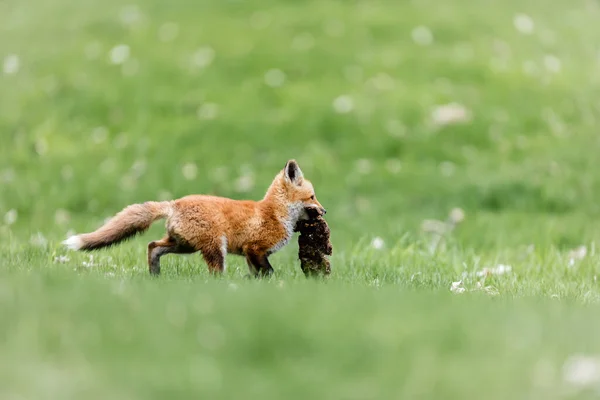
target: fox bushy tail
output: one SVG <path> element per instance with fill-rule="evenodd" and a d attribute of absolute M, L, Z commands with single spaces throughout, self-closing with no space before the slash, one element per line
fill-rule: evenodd
<path fill-rule="evenodd" d="M 109 220 L 101 227 L 94 232 L 75 235 L 70 237 L 63 242 L 64 245 L 73 250 L 83 250 L 90 251 L 114 245 L 145 231 L 157 220 L 165 218 L 170 214 L 172 209 L 171 202 L 159 202 L 150 201 L 142 203 L 129 205 Z"/>

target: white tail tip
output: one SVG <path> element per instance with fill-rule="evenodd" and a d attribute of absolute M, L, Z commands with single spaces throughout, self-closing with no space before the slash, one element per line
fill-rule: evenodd
<path fill-rule="evenodd" d="M 81 238 L 77 235 L 70 236 L 70 237 L 61 243 L 71 250 L 79 250 L 83 246 L 83 242 Z"/>

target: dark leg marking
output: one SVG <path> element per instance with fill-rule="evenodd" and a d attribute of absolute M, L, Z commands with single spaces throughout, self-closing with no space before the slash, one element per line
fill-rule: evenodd
<path fill-rule="evenodd" d="M 247 252 L 246 259 L 251 272 L 254 276 L 265 277 L 271 276 L 275 272 L 271 265 L 266 254 L 267 253 L 262 254 L 251 252 Z"/>

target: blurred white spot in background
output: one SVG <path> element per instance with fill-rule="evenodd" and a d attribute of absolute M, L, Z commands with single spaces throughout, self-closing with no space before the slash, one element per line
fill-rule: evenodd
<path fill-rule="evenodd" d="M 66 165 L 61 169 L 61 175 L 63 179 L 63 180 L 67 181 L 73 178 L 74 174 L 72 166 Z"/>
<path fill-rule="evenodd" d="M 131 167 L 130 172 L 135 179 L 139 178 L 140 177 L 145 173 L 147 166 L 147 162 L 143 159 L 138 159 L 133 163 Z"/>
<path fill-rule="evenodd" d="M 0 173 L 0 180 L 4 183 L 10 183 L 14 181 L 16 175 L 14 169 L 12 168 L 7 168 Z"/>
<path fill-rule="evenodd" d="M 158 32 L 158 37 L 161 42 L 168 42 L 172 41 L 176 39 L 179 33 L 179 25 L 173 22 L 168 22 L 161 25 Z"/>
<path fill-rule="evenodd" d="M 91 134 L 93 142 L 97 144 L 104 142 L 107 139 L 108 135 L 108 130 L 105 126 L 101 126 L 93 129 Z"/>
<path fill-rule="evenodd" d="M 18 55 L 14 54 L 10 54 L 5 57 L 3 61 L 3 70 L 4 74 L 8 75 L 15 74 L 19 71 L 20 65 L 20 59 Z"/>
<path fill-rule="evenodd" d="M 190 180 L 192 180 L 196 178 L 197 174 L 197 168 L 196 164 L 190 162 L 185 164 L 182 168 L 182 173 L 185 179 Z"/>
<path fill-rule="evenodd" d="M 424 26 L 419 26 L 414 28 L 411 34 L 411 36 L 414 42 L 419 45 L 426 46 L 432 44 L 434 39 L 431 31 L 428 27 Z"/>
<path fill-rule="evenodd" d="M 278 87 L 282 86 L 285 81 L 286 77 L 285 73 L 282 71 L 278 69 L 271 69 L 266 72 L 264 76 L 264 80 L 267 85 L 271 87 Z"/>
<path fill-rule="evenodd" d="M 561 63 L 560 59 L 553 55 L 546 55 L 544 58 L 544 65 L 546 69 L 550 72 L 557 73 L 561 71 L 562 64 Z"/>
<path fill-rule="evenodd" d="M 67 210 L 63 209 L 58 209 L 55 211 L 55 215 L 54 217 L 55 223 L 59 225 L 63 225 L 67 224 L 70 220 L 70 214 Z"/>
<path fill-rule="evenodd" d="M 344 35 L 345 31 L 345 26 L 343 22 L 338 19 L 330 19 L 332 20 L 327 20 L 324 24 L 323 29 L 326 35 L 330 36 L 331 37 L 340 37 Z"/>
<path fill-rule="evenodd" d="M 440 126 L 453 124 L 457 123 L 466 122 L 470 120 L 470 114 L 466 107 L 457 103 L 453 102 L 448 104 L 437 106 L 433 111 L 431 115 L 434 124 Z"/>
<path fill-rule="evenodd" d="M 215 52 L 213 48 L 208 46 L 200 48 L 193 53 L 192 58 L 192 64 L 196 67 L 200 68 L 204 68 L 210 65 L 213 61 L 215 57 Z"/>
<path fill-rule="evenodd" d="M 333 103 L 333 107 L 336 112 L 339 113 L 347 113 L 351 112 L 354 108 L 354 104 L 353 100 L 350 96 L 346 95 L 341 95 L 334 99 Z"/>
<path fill-rule="evenodd" d="M 84 48 L 84 53 L 87 58 L 91 60 L 99 58 L 102 52 L 102 46 L 100 42 L 94 41 L 96 42 L 91 42 L 86 44 Z"/>
<path fill-rule="evenodd" d="M 371 247 L 378 250 L 382 249 L 385 245 L 385 244 L 384 240 L 380 237 L 376 237 L 372 239 L 371 243 Z"/>
<path fill-rule="evenodd" d="M 136 59 L 130 58 L 122 65 L 122 74 L 125 76 L 133 76 L 137 74 L 139 69 L 139 63 Z"/>
<path fill-rule="evenodd" d="M 36 140 L 35 145 L 35 150 L 38 155 L 42 156 L 46 154 L 48 150 L 48 144 L 45 138 L 41 137 Z"/>
<path fill-rule="evenodd" d="M 159 201 L 168 201 L 173 199 L 173 197 L 172 193 L 166 190 L 161 190 L 158 194 L 157 198 L 158 198 Z"/>
<path fill-rule="evenodd" d="M 456 168 L 455 164 L 449 161 L 443 161 L 445 162 L 441 162 L 439 166 L 441 174 L 446 177 L 450 177 L 450 176 L 454 175 Z"/>
<path fill-rule="evenodd" d="M 211 170 L 211 178 L 215 181 L 223 181 L 227 179 L 228 175 L 228 171 L 227 167 L 223 166 L 218 166 L 220 167 L 216 167 Z"/>
<path fill-rule="evenodd" d="M 129 58 L 130 54 L 130 49 L 128 45 L 124 44 L 120 44 L 110 49 L 109 55 L 111 63 L 116 64 L 122 64 Z"/>
<path fill-rule="evenodd" d="M 372 164 L 370 160 L 366 159 L 360 159 L 356 161 L 356 169 L 358 173 L 363 174 L 367 174 L 371 172 L 372 170 Z"/>
<path fill-rule="evenodd" d="M 350 65 L 345 67 L 343 72 L 344 76 L 348 81 L 353 82 L 360 82 L 363 78 L 363 68 L 357 65 Z"/>
<path fill-rule="evenodd" d="M 456 225 L 464 220 L 465 216 L 464 210 L 460 208 L 453 208 L 450 213 L 449 216 L 449 220 L 451 223 Z"/>
<path fill-rule="evenodd" d="M 305 51 L 311 49 L 314 45 L 315 40 L 312 34 L 306 32 L 297 35 L 293 38 L 291 46 L 293 50 L 301 51 Z"/>
<path fill-rule="evenodd" d="M 514 17 L 513 23 L 518 32 L 525 34 L 529 34 L 533 33 L 534 29 L 534 23 L 530 16 L 525 14 L 521 13 Z"/>
<path fill-rule="evenodd" d="M 107 158 L 100 163 L 99 168 L 99 169 L 102 173 L 107 175 L 113 173 L 116 169 L 116 164 L 115 160 L 111 158 Z"/>
<path fill-rule="evenodd" d="M 123 7 L 119 13 L 119 18 L 124 25 L 132 25 L 141 20 L 141 13 L 137 5 L 128 5 Z"/>
<path fill-rule="evenodd" d="M 4 222 L 6 225 L 10 225 L 14 224 L 17 220 L 18 216 L 18 214 L 17 210 L 13 209 L 10 209 L 4 216 Z"/>
<path fill-rule="evenodd" d="M 204 103 L 198 108 L 197 115 L 198 118 L 204 120 L 210 120 L 215 119 L 218 115 L 219 108 L 217 104 L 213 103 Z"/>
<path fill-rule="evenodd" d="M 385 73 L 379 73 L 367 81 L 371 85 L 378 91 L 384 91 L 393 90 L 395 86 L 395 82 L 393 78 L 389 75 Z"/>
<path fill-rule="evenodd" d="M 401 171 L 402 165 L 400 160 L 395 158 L 391 159 L 386 160 L 386 168 L 389 172 L 393 174 L 397 174 Z"/>
<path fill-rule="evenodd" d="M 248 174 L 238 177 L 235 183 L 235 190 L 238 192 L 249 192 L 254 186 L 254 179 L 252 175 Z"/>
<path fill-rule="evenodd" d="M 538 67 L 534 61 L 528 60 L 523 63 L 522 68 L 523 72 L 528 75 L 533 76 L 539 73 L 538 68 Z"/>
<path fill-rule="evenodd" d="M 30 243 L 35 246 L 41 247 L 45 247 L 46 246 L 48 242 L 44 235 L 40 232 L 30 236 Z"/>
<path fill-rule="evenodd" d="M 567 383 L 576 387 L 582 389 L 592 386 L 598 386 L 600 382 L 600 359 L 597 357 L 588 356 L 577 354 L 568 358 L 563 365 L 562 371 L 563 373 L 563 380 Z"/>
<path fill-rule="evenodd" d="M 250 18 L 250 25 L 253 29 L 260 30 L 265 29 L 270 25 L 271 21 L 271 17 L 268 13 L 259 11 L 254 13 L 253 13 Z"/>
<path fill-rule="evenodd" d="M 395 119 L 390 119 L 392 120 L 388 120 L 385 124 L 385 129 L 388 133 L 390 136 L 398 138 L 405 136 L 406 132 L 406 128 L 404 124 L 399 120 Z"/>
<path fill-rule="evenodd" d="M 115 138 L 114 143 L 115 148 L 119 149 L 123 149 L 128 146 L 129 140 L 127 133 L 121 133 Z"/>

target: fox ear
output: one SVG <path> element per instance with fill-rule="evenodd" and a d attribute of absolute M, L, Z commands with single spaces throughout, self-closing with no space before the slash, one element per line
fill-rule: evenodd
<path fill-rule="evenodd" d="M 295 184 L 299 184 L 302 178 L 303 178 L 303 174 L 297 162 L 292 159 L 287 162 L 284 170 L 284 175 L 286 179 Z"/>

